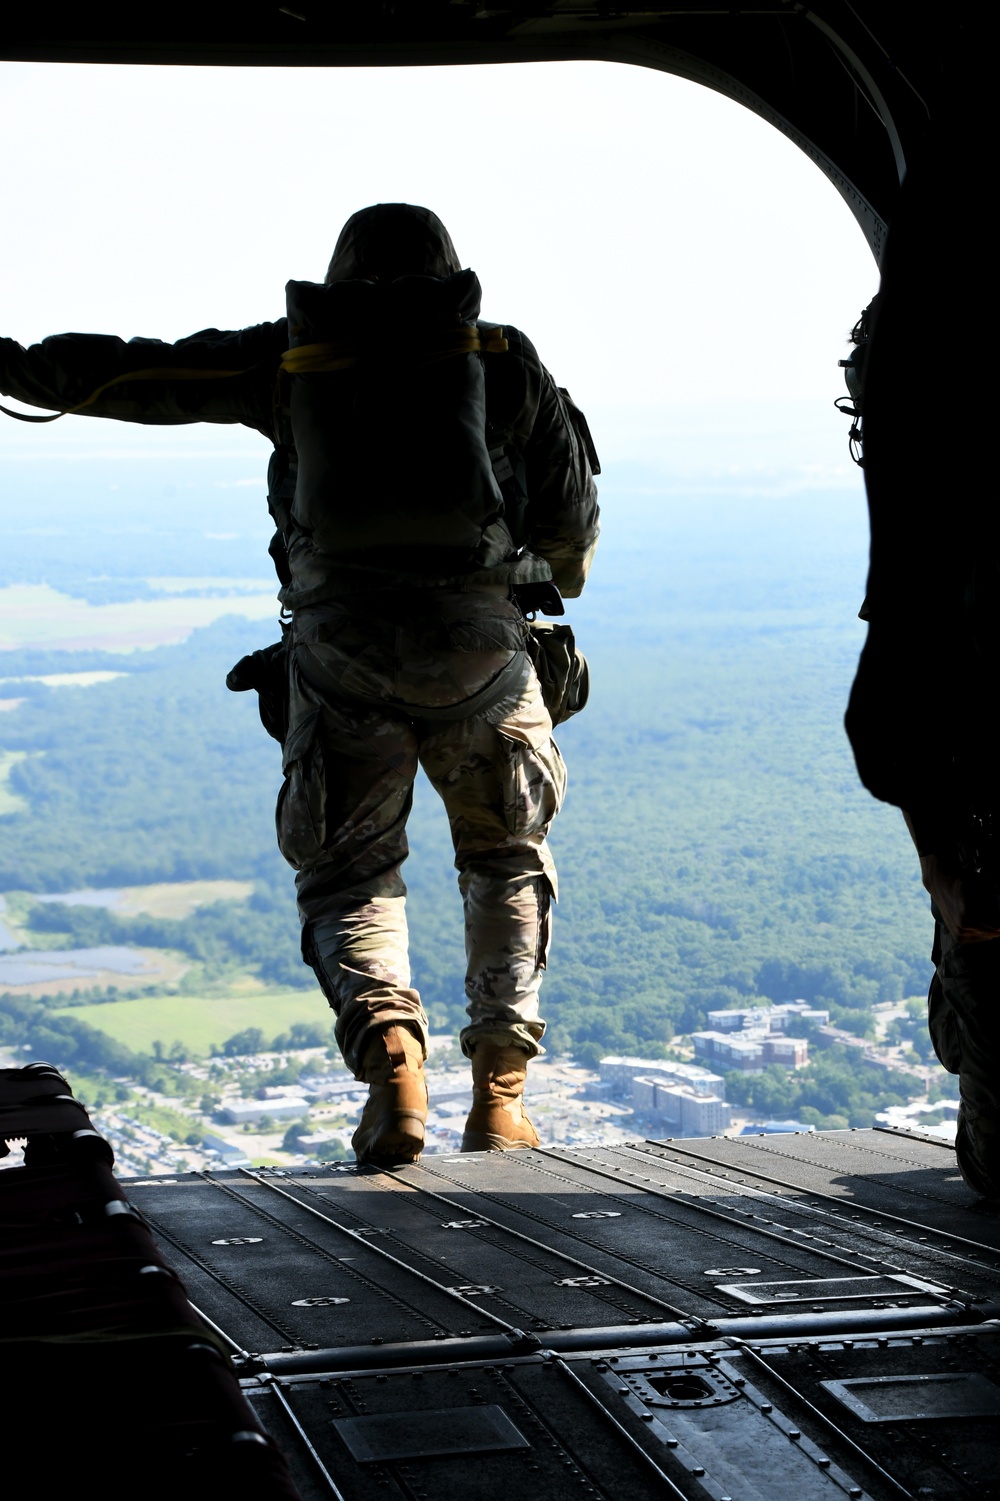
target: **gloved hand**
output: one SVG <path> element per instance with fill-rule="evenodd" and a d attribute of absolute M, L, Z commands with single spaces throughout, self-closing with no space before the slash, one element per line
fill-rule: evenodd
<path fill-rule="evenodd" d="M 541 613 L 547 616 L 561 616 L 566 613 L 560 591 L 552 580 L 538 582 L 515 584 L 512 591 L 517 602 L 525 616 Z"/>
<path fill-rule="evenodd" d="M 254 689 L 258 694 L 258 709 L 263 726 L 272 737 L 283 743 L 287 735 L 289 694 L 288 683 L 288 660 L 284 639 L 245 656 L 238 661 L 227 675 L 226 685 L 231 691 L 242 692 Z"/>

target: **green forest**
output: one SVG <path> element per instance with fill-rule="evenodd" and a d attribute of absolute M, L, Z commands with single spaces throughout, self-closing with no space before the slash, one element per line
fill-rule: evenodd
<path fill-rule="evenodd" d="M 896 811 L 873 802 L 859 787 L 840 720 L 863 631 L 855 615 L 864 588 L 864 540 L 857 495 L 670 498 L 623 474 L 605 506 L 605 532 L 587 596 L 568 612 L 593 669 L 590 707 L 557 734 L 571 774 L 568 799 L 551 838 L 561 878 L 551 963 L 543 994 L 549 1046 L 591 1063 L 608 1051 L 662 1054 L 674 1034 L 698 1027 L 711 1007 L 805 997 L 863 1032 L 871 1004 L 918 994 L 927 987 L 930 926 L 912 852 Z M 280 752 L 260 726 L 252 696 L 227 693 L 224 674 L 239 655 L 270 640 L 267 626 L 230 615 L 175 646 L 134 653 L 7 651 L 1 664 L 4 677 L 110 668 L 126 675 L 83 690 L 19 682 L 20 708 L 0 718 L 0 750 L 25 753 L 9 772 L 9 788 L 27 808 L 0 818 L 0 891 L 52 892 L 223 876 L 256 883 L 250 901 L 209 906 L 182 922 L 120 917 L 98 908 L 35 906 L 31 925 L 39 943 L 72 947 L 129 942 L 180 950 L 218 976 L 238 967 L 280 984 L 313 984 L 300 959 L 292 877 L 274 848 L 273 805 L 280 778 Z M 411 824 L 410 919 L 415 978 L 437 1030 L 457 1025 L 464 1014 L 462 924 L 445 820 L 430 788 L 420 785 Z M 68 592 L 128 595 L 127 580 L 102 579 L 84 540 L 66 577 L 50 556 L 45 581 Z M 780 1113 L 811 1108 L 801 1095 L 773 1102 Z M 143 539 L 131 540 L 127 568 L 138 571 Z M 249 558 L 241 542 L 232 565 L 244 572 Z"/>

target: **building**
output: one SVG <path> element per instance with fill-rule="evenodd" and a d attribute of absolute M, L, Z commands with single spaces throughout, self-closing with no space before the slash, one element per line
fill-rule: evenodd
<path fill-rule="evenodd" d="M 760 1026 L 768 1027 L 773 1008 L 759 1006 L 746 1008 L 714 1010 L 707 1013 L 708 1029 L 719 1032 L 732 1032 Z"/>
<path fill-rule="evenodd" d="M 228 1168 L 251 1166 L 251 1161 L 240 1146 L 229 1141 L 225 1138 L 212 1133 L 205 1133 L 202 1138 L 202 1145 L 206 1151 L 217 1154 Z"/>
<path fill-rule="evenodd" d="M 323 1148 L 332 1146 L 339 1152 L 343 1152 L 345 1148 L 345 1140 L 343 1136 L 322 1131 L 317 1131 L 308 1134 L 304 1134 L 297 1137 L 295 1150 L 304 1155 L 314 1157 L 318 1156 Z"/>
<path fill-rule="evenodd" d="M 870 1045 L 867 1040 L 843 1029 L 829 1025 L 823 1025 L 818 1029 L 819 1035 L 826 1042 L 863 1050 L 867 1049 Z"/>
<path fill-rule="evenodd" d="M 738 1032 L 743 1030 L 762 1031 L 769 1034 L 785 1031 L 791 1021 L 798 1019 L 814 1022 L 821 1026 L 829 1024 L 829 1011 L 813 1008 L 806 1001 L 798 1000 L 773 1006 L 764 1006 L 710 1011 L 707 1015 L 708 1028 L 717 1032 Z"/>
<path fill-rule="evenodd" d="M 298 1087 L 310 1102 L 326 1102 L 340 1100 L 351 1103 L 353 1097 L 363 1097 L 367 1095 L 368 1085 L 362 1082 L 354 1080 L 331 1082 L 319 1076 L 306 1077 L 300 1076 Z M 287 1088 L 275 1092 L 287 1096 Z"/>
<path fill-rule="evenodd" d="M 731 1032 L 705 1031 L 692 1034 L 696 1055 L 724 1070 L 739 1070 L 743 1072 L 759 1072 L 769 1063 L 791 1068 L 805 1067 L 809 1060 L 807 1040 L 757 1032 Z"/>
<path fill-rule="evenodd" d="M 791 1068 L 803 1068 L 809 1061 L 807 1040 L 784 1035 L 790 1020 L 801 1018 L 816 1021 L 822 1030 L 829 1018 L 827 1012 L 808 1007 L 805 1002 L 797 1001 L 774 1007 L 758 1007 L 708 1013 L 709 1029 L 693 1034 L 696 1055 L 723 1069 L 738 1069 L 744 1072 L 757 1072 L 772 1063 Z"/>
<path fill-rule="evenodd" d="M 305 1098 L 285 1095 L 263 1100 L 255 1099 L 248 1100 L 239 1099 L 228 1102 L 221 1107 L 218 1117 L 230 1124 L 241 1124 L 257 1121 L 266 1116 L 275 1120 L 290 1119 L 304 1116 L 308 1113 L 309 1105 Z"/>
<path fill-rule="evenodd" d="M 731 1125 L 731 1110 L 729 1104 L 719 1095 L 698 1094 L 687 1085 L 671 1083 L 663 1077 L 638 1076 L 632 1079 L 632 1102 L 637 1114 L 654 1119 L 673 1135 L 692 1137 L 719 1135 Z"/>
<path fill-rule="evenodd" d="M 713 1031 L 692 1033 L 696 1056 L 705 1060 L 724 1070 L 738 1070 L 744 1072 L 760 1072 L 764 1066 L 764 1050 L 763 1039 L 754 1034 L 744 1036 L 739 1033 L 725 1033 Z"/>
<path fill-rule="evenodd" d="M 793 1068 L 800 1068 L 808 1065 L 808 1042 L 803 1039 L 772 1035 L 763 1039 L 764 1064 L 774 1063 Z"/>
<path fill-rule="evenodd" d="M 657 1080 L 663 1080 L 686 1086 L 696 1095 L 722 1097 L 724 1089 L 724 1081 L 721 1076 L 697 1065 L 661 1059 L 646 1059 L 622 1056 L 609 1056 L 600 1060 L 599 1069 L 602 1090 L 614 1096 L 632 1098 L 632 1081 L 640 1075 Z"/>
<path fill-rule="evenodd" d="M 830 1015 L 828 1010 L 814 1007 L 801 999 L 793 1002 L 783 1003 L 770 1008 L 770 1031 L 784 1030 L 790 1021 L 796 1019 L 813 1022 L 819 1025 L 828 1025 Z"/>

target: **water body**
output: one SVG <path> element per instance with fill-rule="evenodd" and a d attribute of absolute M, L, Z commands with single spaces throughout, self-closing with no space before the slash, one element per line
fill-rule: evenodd
<path fill-rule="evenodd" d="M 123 904 L 125 893 L 118 888 L 97 888 L 65 893 L 39 895 L 34 899 L 42 903 L 57 903 L 63 905 L 105 908 L 113 911 Z"/>
<path fill-rule="evenodd" d="M 95 980 L 103 971 L 132 976 L 148 973 L 148 955 L 138 950 L 121 946 L 103 946 L 88 949 L 32 951 L 0 956 L 0 986 L 75 980 L 82 982 Z"/>

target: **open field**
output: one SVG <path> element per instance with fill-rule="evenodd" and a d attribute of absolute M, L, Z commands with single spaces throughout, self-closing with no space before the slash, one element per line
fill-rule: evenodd
<path fill-rule="evenodd" d="M 195 630 L 225 615 L 235 614 L 257 619 L 277 616 L 277 606 L 272 588 L 257 594 L 236 593 L 207 597 L 172 594 L 166 597 L 98 605 L 60 593 L 47 585 L 16 585 L 0 589 L 0 651 L 39 647 L 69 650 L 99 650 L 124 653 L 183 641 Z"/>
<path fill-rule="evenodd" d="M 122 672 L 103 670 L 42 674 L 31 674 L 10 678 L 0 678 L 0 686 L 29 682 L 37 682 L 49 687 L 73 687 L 82 688 L 94 686 L 111 681 L 124 676 Z"/>
<path fill-rule="evenodd" d="M 206 1056 L 235 1033 L 249 1027 L 260 1027 L 267 1042 L 297 1023 L 333 1026 L 333 1016 L 319 990 L 265 989 L 249 980 L 216 994 L 209 990 L 195 995 L 164 995 L 71 1008 L 66 1014 L 89 1023 L 134 1050 L 149 1053 L 157 1041 L 168 1049 L 178 1040 L 190 1052 Z"/>

